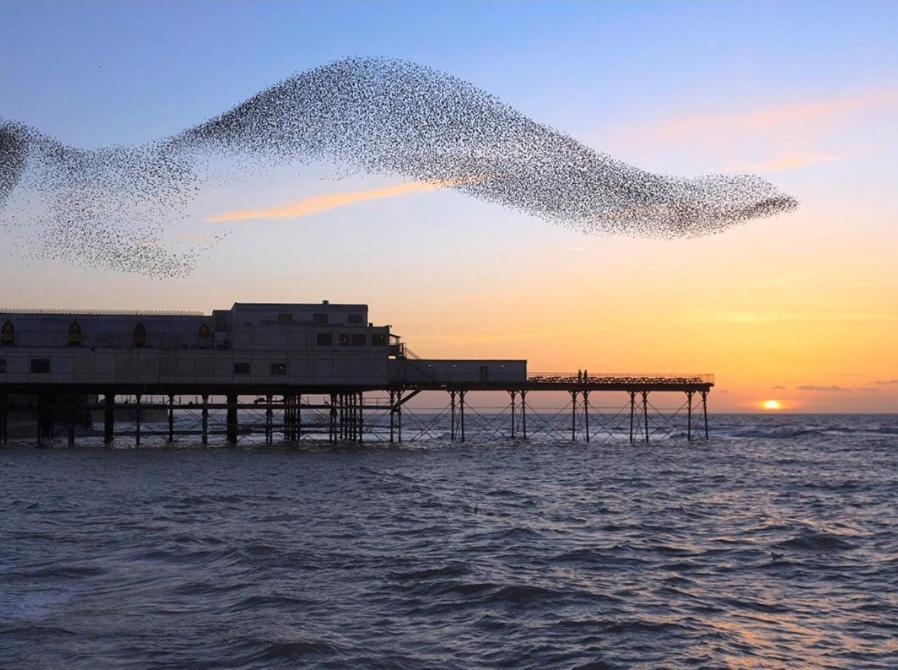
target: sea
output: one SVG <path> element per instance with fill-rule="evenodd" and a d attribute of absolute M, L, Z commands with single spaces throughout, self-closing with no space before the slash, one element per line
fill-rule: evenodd
<path fill-rule="evenodd" d="M 23 442 L 0 450 L 0 668 L 726 668 L 898 668 L 898 415 L 731 415 L 713 414 L 710 440 L 687 441 L 681 433 L 645 444 L 616 439 L 571 442 L 560 438 L 469 437 L 463 444 L 442 434 L 389 443 L 213 446 L 204 448 L 195 442 L 68 446 L 63 441 L 41 450 Z"/>

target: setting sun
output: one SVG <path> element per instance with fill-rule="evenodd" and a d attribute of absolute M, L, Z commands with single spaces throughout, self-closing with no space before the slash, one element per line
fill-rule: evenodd
<path fill-rule="evenodd" d="M 778 400 L 766 400 L 761 404 L 765 410 L 780 410 L 781 406 Z"/>

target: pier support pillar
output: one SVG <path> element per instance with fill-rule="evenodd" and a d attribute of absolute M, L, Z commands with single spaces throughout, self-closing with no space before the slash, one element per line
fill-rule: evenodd
<path fill-rule="evenodd" d="M 634 431 L 635 409 L 635 392 L 629 391 L 630 410 L 629 433 L 629 441 L 632 445 L 634 442 Z"/>
<path fill-rule="evenodd" d="M 338 416 L 337 401 L 338 396 L 334 393 L 330 393 L 330 413 L 329 436 L 329 441 L 333 443 L 337 438 L 337 420 Z"/>
<path fill-rule="evenodd" d="M 511 414 L 511 439 L 514 440 L 516 431 L 516 391 L 512 390 L 514 391 L 509 391 L 510 398 Z"/>
<path fill-rule="evenodd" d="M 301 405 L 301 401 L 302 397 L 300 393 L 295 396 L 295 439 L 298 443 L 301 439 L 302 424 Z"/>
<path fill-rule="evenodd" d="M 453 389 L 449 391 L 450 399 L 450 440 L 454 442 L 456 435 L 456 393 Z"/>
<path fill-rule="evenodd" d="M 8 441 L 8 425 L 9 403 L 9 394 L 4 390 L 0 396 L 0 446 L 6 446 Z"/>
<path fill-rule="evenodd" d="M 226 438 L 229 445 L 236 445 L 238 434 L 238 410 L 237 405 L 238 397 L 236 393 L 227 393 L 226 426 Z"/>
<path fill-rule="evenodd" d="M 572 404 L 571 415 L 571 440 L 572 442 L 576 441 L 576 419 L 577 403 L 577 399 L 578 391 L 571 391 Z"/>
<path fill-rule="evenodd" d="M 362 445 L 364 437 L 364 392 L 358 392 L 358 442 Z"/>
<path fill-rule="evenodd" d="M 66 416 L 67 430 L 67 444 L 69 448 L 73 448 L 75 445 L 75 424 L 77 412 L 77 396 L 73 394 L 69 394 L 67 400 Z"/>
<path fill-rule="evenodd" d="M 647 402 L 648 395 L 648 391 L 642 391 L 641 395 L 642 397 L 643 410 L 645 438 L 645 443 L 648 444 L 649 442 L 649 433 L 648 410 L 648 400 Z"/>
<path fill-rule="evenodd" d="M 56 399 L 53 395 L 47 394 L 38 394 L 38 446 L 44 446 L 45 440 L 52 439 L 55 435 L 55 407 Z"/>
<path fill-rule="evenodd" d="M 174 395 L 169 393 L 168 400 L 168 442 L 169 444 L 173 443 L 174 439 Z"/>
<path fill-rule="evenodd" d="M 389 427 L 390 431 L 389 440 L 390 444 L 394 443 L 395 431 L 395 394 L 392 390 L 389 393 Z"/>
<path fill-rule="evenodd" d="M 463 390 L 459 392 L 459 404 L 460 422 L 461 442 L 465 442 L 466 438 L 465 425 L 465 398 L 467 391 Z"/>
<path fill-rule="evenodd" d="M 687 399 L 687 441 L 692 441 L 692 411 L 693 391 L 686 391 Z"/>
<path fill-rule="evenodd" d="M 590 442 L 589 414 L 589 391 L 583 390 L 583 401 L 585 426 L 585 433 L 586 443 Z"/>
<path fill-rule="evenodd" d="M 115 410 L 115 394 L 106 394 L 104 400 L 104 444 L 109 445 L 113 442 L 114 436 Z"/>
<path fill-rule="evenodd" d="M 141 423 L 142 419 L 141 412 L 141 408 L 142 396 L 138 393 L 135 397 L 136 404 L 135 407 L 135 423 L 136 427 L 135 434 L 135 445 L 140 447 L 141 433 Z"/>
<path fill-rule="evenodd" d="M 273 443 L 273 420 L 272 397 L 270 394 L 265 397 L 265 444 L 269 445 Z"/>
<path fill-rule="evenodd" d="M 522 431 L 522 436 L 525 441 L 527 439 L 526 402 L 526 391 L 521 389 L 521 409 Z"/>
<path fill-rule="evenodd" d="M 202 394 L 202 431 L 201 442 L 204 447 L 208 444 L 208 394 Z"/>
<path fill-rule="evenodd" d="M 705 440 L 709 440 L 708 412 L 707 414 L 707 399 L 708 391 L 701 391 L 702 403 L 703 414 L 704 422 L 704 426 Z"/>

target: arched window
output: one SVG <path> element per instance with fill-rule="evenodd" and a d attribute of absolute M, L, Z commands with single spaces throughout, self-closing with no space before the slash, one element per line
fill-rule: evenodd
<path fill-rule="evenodd" d="M 199 337 L 204 340 L 208 340 L 211 334 L 210 330 L 207 324 L 203 322 L 199 329 Z"/>
<path fill-rule="evenodd" d="M 15 329 L 11 321 L 7 320 L 4 323 L 0 332 L 0 343 L 4 346 L 10 346 L 15 344 Z"/>
<path fill-rule="evenodd" d="M 133 340 L 133 347 L 146 347 L 147 333 L 146 328 L 143 322 L 138 322 L 134 329 Z"/>
<path fill-rule="evenodd" d="M 68 344 L 71 346 L 80 346 L 82 342 L 82 331 L 80 325 L 75 320 L 69 325 L 68 336 Z"/>

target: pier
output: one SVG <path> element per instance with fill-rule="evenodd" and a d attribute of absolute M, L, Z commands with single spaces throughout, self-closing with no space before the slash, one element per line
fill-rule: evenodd
<path fill-rule="evenodd" d="M 33 439 L 40 445 L 102 437 L 103 444 L 193 441 L 203 444 L 287 443 L 315 440 L 331 443 L 399 442 L 427 439 L 474 441 L 547 439 L 554 441 L 627 441 L 633 445 L 682 436 L 686 441 L 709 437 L 708 397 L 715 380 L 708 374 L 598 374 L 582 370 L 572 373 L 528 373 L 526 359 L 428 359 L 417 357 L 389 327 L 368 323 L 367 305 L 322 303 L 241 304 L 209 314 L 0 310 L 0 445 L 9 443 L 11 421 L 20 440 L 24 423 L 33 423 Z M 428 397 L 432 405 L 419 406 Z"/>

